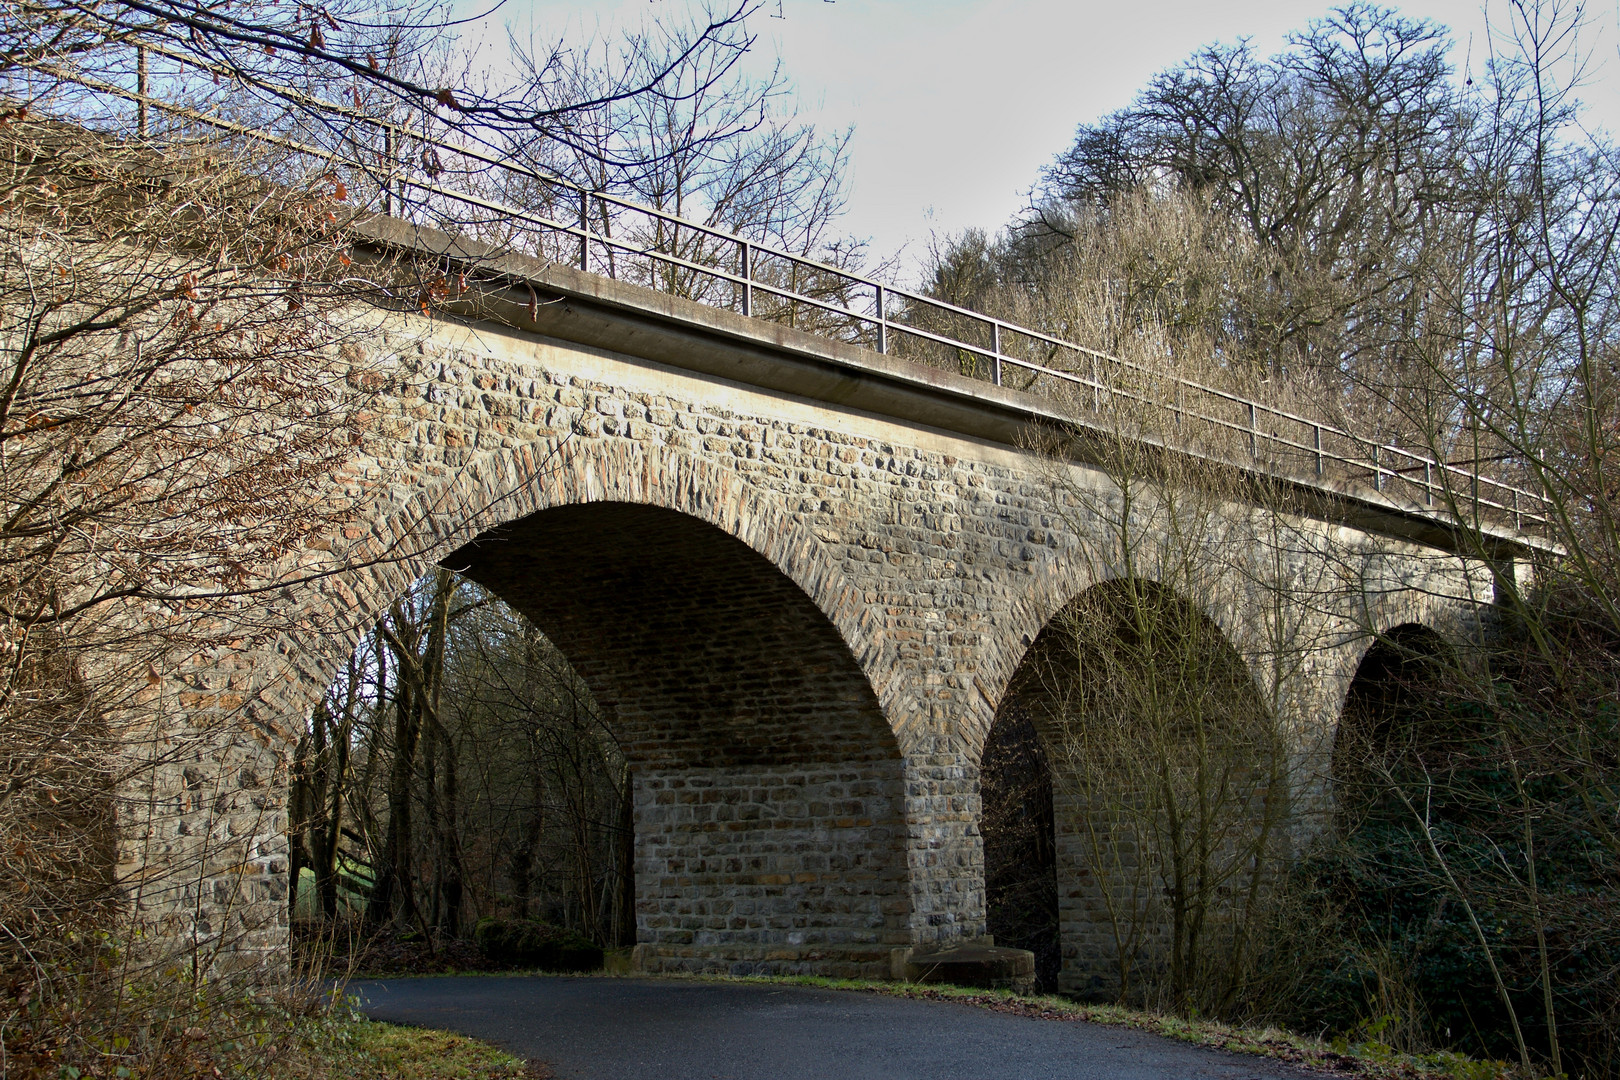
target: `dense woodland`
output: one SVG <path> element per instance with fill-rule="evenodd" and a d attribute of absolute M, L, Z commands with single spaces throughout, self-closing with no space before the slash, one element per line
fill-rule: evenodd
<path fill-rule="evenodd" d="M 1124 1003 L 1324 1034 L 1388 1055 L 1453 1049 L 1506 1061 L 1522 1075 L 1620 1076 L 1620 530 L 1615 383 L 1620 374 L 1620 149 L 1581 123 L 1581 10 L 1549 1 L 1504 6 L 1491 50 L 1463 61 L 1443 28 L 1365 3 L 1331 10 L 1268 58 L 1244 43 L 1212 45 L 1151 78 L 1129 107 L 1090 123 L 1032 184 L 1028 210 L 1001 228 L 938 239 L 923 272 L 926 293 L 1167 371 L 1243 392 L 1546 493 L 1548 553 L 1525 575 L 1499 559 L 1464 490 L 1449 492 L 1463 550 L 1498 567 L 1499 616 L 1467 642 L 1376 625 L 1323 775 L 1296 777 L 1272 712 L 1205 617 L 1215 580 L 1172 550 L 1135 580 L 1085 598 L 1043 633 L 985 749 L 983 787 L 991 926 L 1001 941 L 1034 949 L 1049 985 L 1058 966 L 1053 800 L 1080 800 L 1103 835 L 1128 838 L 1153 856 L 1114 916 Z M 330 525 L 297 512 L 299 485 L 367 439 L 364 380 L 321 368 L 307 342 L 351 335 L 340 219 L 371 192 L 380 208 L 453 228 L 386 175 L 301 173 L 60 76 L 64 68 L 237 110 L 271 130 L 337 143 L 358 137 L 276 87 L 339 84 L 353 107 L 487 139 L 524 162 L 848 267 L 862 246 L 837 234 L 845 143 L 793 120 L 784 82 L 740 79 L 746 8 L 604 50 L 520 47 L 522 86 L 480 87 L 430 46 L 445 28 L 419 12 L 253 5 L 207 15 L 187 7 L 40 3 L 0 6 L 1 288 L 0 455 L 0 895 L 6 1052 L 24 1073 L 159 1076 L 270 1068 L 265 1033 L 288 1023 L 223 996 L 195 955 L 136 965 L 107 835 L 134 774 L 114 695 L 175 653 L 214 645 L 210 621 L 262 562 L 305 545 Z M 299 737 L 289 768 L 290 913 L 306 957 L 326 958 L 338 939 L 405 941 L 428 955 L 467 939 L 485 918 L 542 920 L 608 948 L 634 943 L 631 778 L 612 731 L 566 658 L 501 598 L 439 570 L 379 614 Z M 1124 415 L 1091 452 L 1128 498 L 1151 484 L 1186 492 L 1153 511 L 1197 539 L 1230 478 L 1169 468 L 1123 436 L 1154 420 Z M 1334 793 L 1319 829 L 1296 836 L 1278 792 L 1300 782 Z M 1133 518 L 1113 504 L 1083 508 L 1106 525 L 1088 559 L 1134 554 Z M 217 154 L 210 168 L 169 170 L 166 185 L 134 184 L 157 146 Z M 134 601 L 164 614 L 162 635 L 141 637 L 103 613 Z M 186 81 L 157 46 L 212 64 L 223 77 Z M 696 264 L 718 255 L 674 234 L 646 237 Z M 689 272 L 645 282 L 698 296 L 708 286 Z M 1277 655 L 1308 652 L 1295 627 L 1276 627 Z M 507 184 L 498 195 L 546 209 L 546 193 Z M 978 359 L 919 348 L 922 361 L 971 368 Z M 1247 488 L 1242 495 L 1289 512 L 1291 495 Z M 115 645 L 128 670 L 83 667 Z M 926 329 L 937 316 L 919 307 L 894 316 Z M 191 269 L 153 270 L 154 250 Z M 73 245 L 103 253 L 95 272 Z"/>

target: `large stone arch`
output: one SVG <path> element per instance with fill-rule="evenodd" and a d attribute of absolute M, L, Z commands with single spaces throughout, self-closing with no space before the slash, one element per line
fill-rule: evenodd
<path fill-rule="evenodd" d="M 904 761 L 876 697 L 834 626 L 776 566 L 716 526 L 668 509 L 615 501 L 552 507 L 486 532 L 446 560 L 526 614 L 559 646 L 592 690 L 630 765 L 634 791 L 638 957 L 644 969 L 881 974 L 890 950 L 909 943 L 910 917 Z"/>
<path fill-rule="evenodd" d="M 679 513 L 715 526 L 770 562 L 808 597 L 837 630 L 871 685 L 886 715 L 898 729 L 912 710 L 907 688 L 883 662 L 883 631 L 818 539 L 781 504 L 734 473 L 684 452 L 622 439 L 567 437 L 480 457 L 421 486 L 347 529 L 356 539 L 334 555 L 338 565 L 322 568 L 306 594 L 289 597 L 304 617 L 291 637 L 303 655 L 320 658 L 322 668 L 298 672 L 311 685 L 325 685 L 338 658 L 346 657 L 360 636 L 396 596 L 433 566 L 485 532 L 553 507 L 612 502 L 653 506 Z"/>
<path fill-rule="evenodd" d="M 1323 665 L 1324 680 L 1332 691 L 1324 696 L 1324 708 L 1336 730 L 1328 732 L 1330 739 L 1337 739 L 1336 727 L 1342 716 L 1353 681 L 1368 653 L 1402 627 L 1420 627 L 1452 650 L 1461 650 L 1467 647 L 1471 635 L 1478 632 L 1478 622 L 1485 607 L 1477 600 L 1419 589 L 1387 593 L 1368 599 L 1348 622 L 1341 640 L 1327 664 Z"/>
<path fill-rule="evenodd" d="M 207 681 L 223 666 L 250 693 L 199 695 L 186 720 L 209 735 L 179 739 L 186 751 L 157 772 L 151 788 L 174 790 L 154 803 L 144 838 L 126 846 L 121 861 L 147 883 L 136 902 L 165 919 L 168 933 L 218 939 L 237 962 L 278 951 L 285 940 L 285 826 L 280 787 L 299 716 L 311 707 L 360 636 L 387 604 L 431 566 L 498 547 L 500 531 L 574 510 L 661 516 L 733 562 L 739 578 L 767 584 L 773 604 L 754 604 L 755 619 L 774 613 L 816 636 L 805 649 L 785 650 L 792 677 L 771 671 L 754 698 L 797 723 L 797 738 L 756 738 L 756 753 L 715 753 L 715 738 L 682 748 L 650 736 L 646 701 L 636 702 L 641 727 L 632 737 L 638 823 L 638 908 L 643 962 L 652 968 L 880 975 L 890 970 L 890 950 L 929 936 L 927 912 L 934 907 L 927 854 L 929 799 L 907 788 L 913 770 L 895 729 L 908 710 L 906 689 L 883 669 L 883 635 L 818 541 L 777 501 L 736 475 L 683 453 L 624 440 L 587 437 L 487 454 L 423 482 L 345 533 L 349 544 L 317 568 L 306 561 L 251 619 L 294 627 L 264 649 L 192 659 L 190 678 Z M 808 735 L 834 699 L 848 722 L 818 741 Z M 595 665 L 596 683 L 622 711 L 627 694 Z M 818 701 L 804 689 L 813 682 L 829 692 Z M 545 616 L 532 598 L 514 600 Z"/>

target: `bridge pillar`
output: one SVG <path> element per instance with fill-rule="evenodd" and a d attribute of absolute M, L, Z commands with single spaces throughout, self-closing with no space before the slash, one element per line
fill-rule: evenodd
<path fill-rule="evenodd" d="M 896 858 L 903 836 L 902 803 L 894 771 L 871 761 L 739 766 L 635 769 L 636 965 L 640 970 L 875 977 L 887 974 L 890 950 L 905 941 L 904 869 Z"/>
<path fill-rule="evenodd" d="M 912 908 L 908 946 L 922 950 L 980 938 L 986 933 L 983 847 L 979 829 L 980 811 L 979 767 L 952 736 L 939 733 L 916 740 L 906 760 L 907 857 Z"/>

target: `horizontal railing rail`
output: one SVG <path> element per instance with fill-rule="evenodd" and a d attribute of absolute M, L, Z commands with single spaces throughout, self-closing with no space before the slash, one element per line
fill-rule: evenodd
<path fill-rule="evenodd" d="M 1067 386 L 1070 400 L 1102 419 L 1125 408 L 1166 413 L 1165 442 L 1195 443 L 1198 424 L 1237 442 L 1252 467 L 1292 478 L 1364 483 L 1394 503 L 1475 521 L 1489 520 L 1523 530 L 1547 525 L 1547 500 L 1533 492 L 1455 463 L 1355 434 L 1342 428 L 1191 379 L 1166 373 L 916 291 L 908 290 L 610 192 L 594 190 L 523 164 L 471 131 L 460 130 L 461 144 L 288 87 L 265 87 L 280 100 L 297 104 L 330 123 L 354 125 L 327 147 L 43 62 L 31 65 L 41 73 L 235 136 L 315 159 L 328 171 L 346 169 L 369 180 L 381 211 L 429 218 L 421 223 L 478 236 L 486 232 L 509 249 L 655 288 L 905 358 L 940 361 L 923 350 L 941 349 L 962 373 L 992 384 L 1040 393 Z M 156 55 L 217 78 L 237 76 L 156 44 L 145 46 Z M 493 188 L 482 192 L 441 181 L 458 173 Z M 354 129 L 372 132 L 383 146 L 363 145 Z M 971 333 L 940 328 L 940 321 L 969 326 Z"/>

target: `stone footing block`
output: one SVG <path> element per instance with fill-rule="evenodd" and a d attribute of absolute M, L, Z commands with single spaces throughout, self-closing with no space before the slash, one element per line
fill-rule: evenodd
<path fill-rule="evenodd" d="M 914 949 L 895 950 L 891 957 L 891 976 L 915 983 L 939 983 L 961 986 L 1011 990 L 1017 993 L 1031 993 L 1035 985 L 1035 963 L 1033 951 L 995 946 L 991 944 L 967 943 L 927 951 Z"/>
<path fill-rule="evenodd" d="M 710 946 L 674 946 L 642 943 L 630 951 L 630 970 L 639 973 L 680 973 L 749 975 L 810 975 L 830 978 L 881 979 L 889 975 L 890 955 L 887 949 L 865 948 Z"/>

